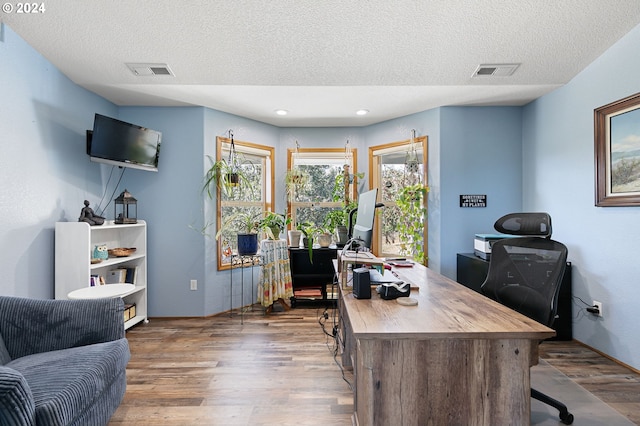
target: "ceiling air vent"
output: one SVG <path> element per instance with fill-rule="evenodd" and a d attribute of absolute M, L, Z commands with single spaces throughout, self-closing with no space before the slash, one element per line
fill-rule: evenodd
<path fill-rule="evenodd" d="M 154 64 L 150 63 L 126 63 L 127 67 L 131 70 L 134 75 L 139 76 L 174 76 L 173 72 L 170 69 L 167 64 L 157 63 Z"/>
<path fill-rule="evenodd" d="M 516 70 L 520 64 L 482 64 L 477 67 L 472 77 L 507 77 L 512 75 Z"/>

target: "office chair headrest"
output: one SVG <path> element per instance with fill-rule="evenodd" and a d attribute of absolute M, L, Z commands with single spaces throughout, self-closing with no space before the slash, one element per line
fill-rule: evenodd
<path fill-rule="evenodd" d="M 550 238 L 552 233 L 551 218 L 548 213 L 511 213 L 502 217 L 495 222 L 494 227 L 497 231 L 504 234 L 533 236 L 538 236 Z"/>

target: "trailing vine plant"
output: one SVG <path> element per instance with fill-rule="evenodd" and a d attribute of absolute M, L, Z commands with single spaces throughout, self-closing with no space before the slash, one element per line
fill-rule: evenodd
<path fill-rule="evenodd" d="M 398 230 L 401 242 L 402 255 L 412 256 L 413 260 L 423 264 L 426 260 L 424 249 L 424 230 L 427 214 L 426 203 L 427 195 L 429 188 L 421 183 L 406 186 L 399 192 L 396 204 L 400 211 L 400 219 L 398 225 Z"/>

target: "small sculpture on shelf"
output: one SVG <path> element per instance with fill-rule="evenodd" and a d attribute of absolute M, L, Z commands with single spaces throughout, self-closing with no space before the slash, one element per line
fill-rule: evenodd
<path fill-rule="evenodd" d="M 88 223 L 92 226 L 101 225 L 105 222 L 105 218 L 96 214 L 89 206 L 90 204 L 88 200 L 84 200 L 84 206 L 81 210 L 80 216 L 78 220 L 80 222 L 84 222 Z"/>

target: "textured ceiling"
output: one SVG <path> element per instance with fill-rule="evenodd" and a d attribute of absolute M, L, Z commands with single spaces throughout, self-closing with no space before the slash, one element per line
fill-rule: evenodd
<path fill-rule="evenodd" d="M 370 124 L 444 105 L 522 105 L 570 81 L 573 77 L 640 22 L 640 0 L 403 0 L 279 0 L 190 0 L 57 0 L 44 2 L 47 11 L 40 14 L 1 13 L 3 21 L 73 81 L 119 105 L 201 105 L 279 126 L 358 126 Z M 512 77 L 471 78 L 478 64 L 521 63 Z M 136 77 L 125 65 L 129 63 L 167 63 L 175 76 Z M 367 116 L 355 116 L 356 109 L 369 109 Z M 276 116 L 275 109 L 288 109 L 288 116 Z"/>

